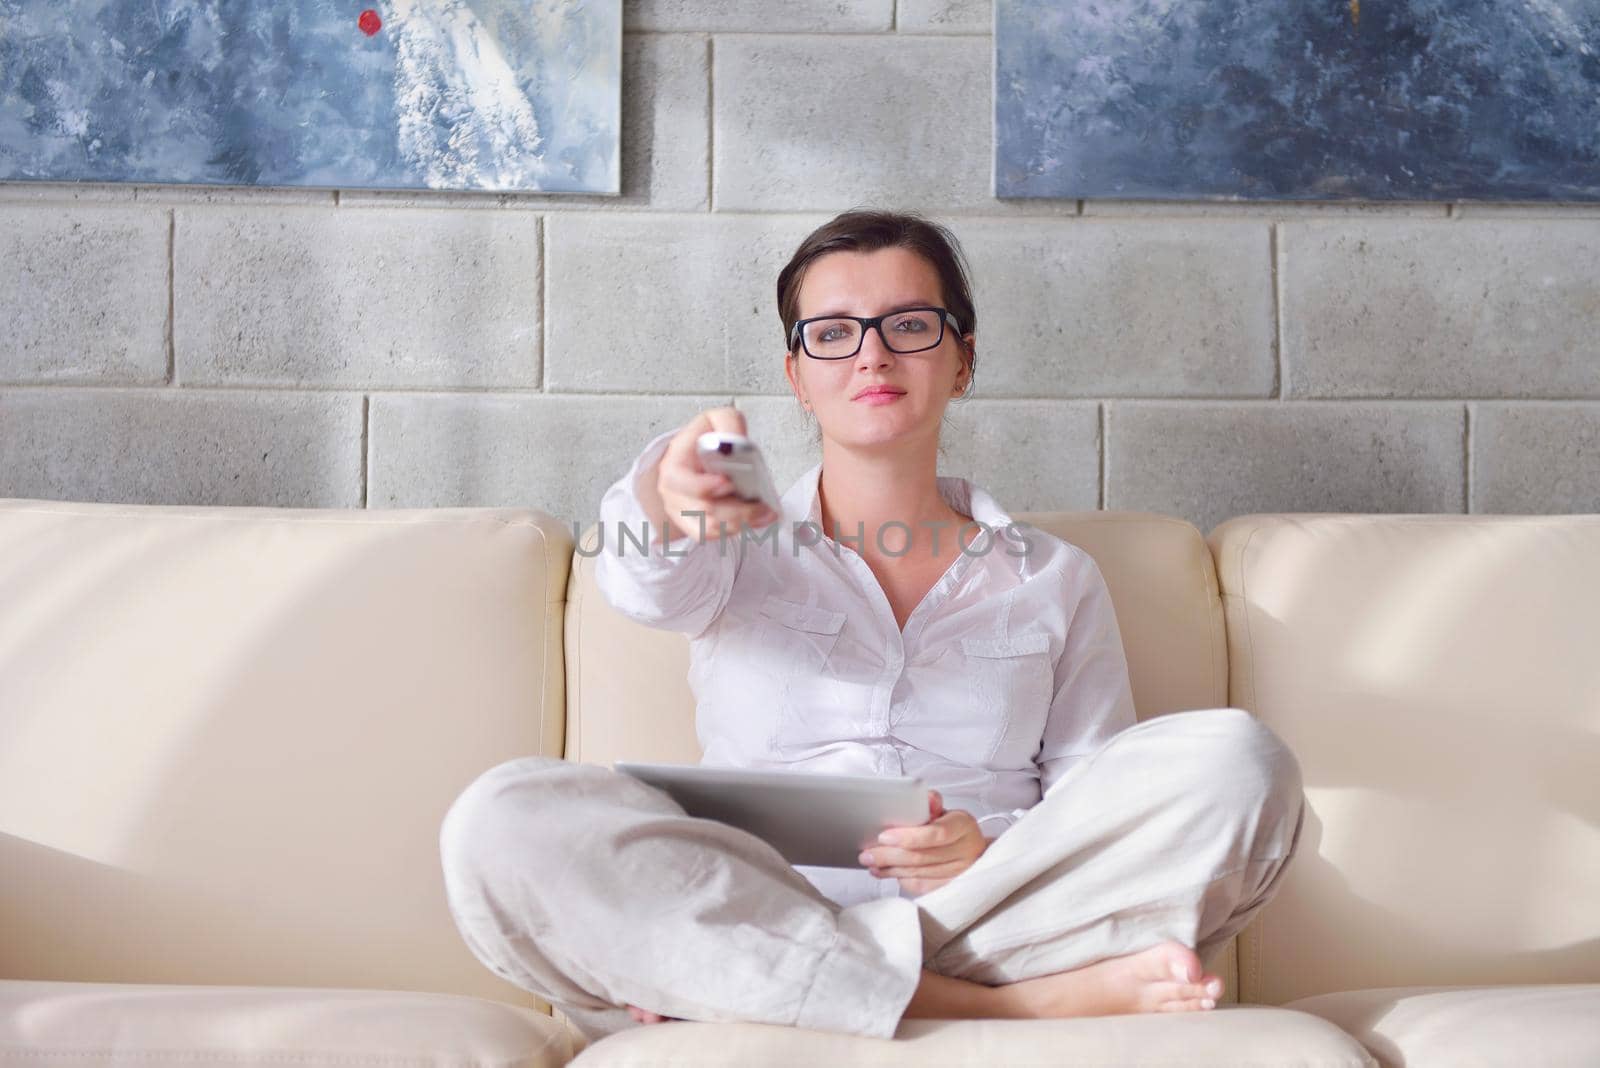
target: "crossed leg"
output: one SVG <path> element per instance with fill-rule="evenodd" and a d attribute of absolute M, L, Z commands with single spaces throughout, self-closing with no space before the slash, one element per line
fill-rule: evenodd
<path fill-rule="evenodd" d="M 1272 898 L 1298 843 L 1305 803 L 1298 762 L 1275 734 L 1243 711 L 1226 707 L 1156 716 L 1121 732 L 1072 769 L 962 875 L 919 898 L 927 966 L 941 973 L 1011 990 L 1029 1006 L 1029 1015 L 1088 1015 L 1211 1008 L 1221 991 L 1221 979 L 1204 971 L 1214 954 Z"/>
<path fill-rule="evenodd" d="M 468 788 L 446 818 L 440 840 L 452 912 L 469 947 L 494 972 L 558 1005 L 590 1038 L 659 1017 L 773 1022 L 889 1037 L 902 1016 L 1052 1016 L 1199 1008 L 1221 990 L 1201 964 L 1271 898 L 1298 839 L 1303 800 L 1297 763 L 1275 735 L 1239 709 L 1212 709 L 1156 717 L 1123 731 L 1071 770 L 966 873 L 919 898 L 890 897 L 840 909 L 763 842 L 723 824 L 690 818 L 665 794 L 607 769 L 541 757 L 522 758 L 489 770 Z"/>

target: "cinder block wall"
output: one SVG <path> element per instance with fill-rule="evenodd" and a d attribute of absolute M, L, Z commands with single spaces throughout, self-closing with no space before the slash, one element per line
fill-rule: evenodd
<path fill-rule="evenodd" d="M 332 507 L 527 504 L 587 524 L 605 488 L 648 437 L 730 397 L 746 411 L 784 486 L 817 458 L 782 375 L 774 276 L 801 235 L 836 212 L 858 204 L 918 209 L 952 225 L 975 263 L 981 361 L 975 397 L 954 407 L 943 470 L 978 479 L 1010 510 L 1143 508 L 1187 517 L 1202 528 L 1249 511 L 1600 512 L 1600 207 L 1424 203 L 1268 205 L 1109 201 L 1003 202 L 991 197 L 991 12 L 972 0 L 628 1 L 626 21 L 621 198 L 280 191 L 159 186 L 1 184 L 0 495 L 83 500 Z"/>

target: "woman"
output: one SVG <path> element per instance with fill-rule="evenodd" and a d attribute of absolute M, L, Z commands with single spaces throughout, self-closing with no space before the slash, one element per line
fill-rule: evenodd
<path fill-rule="evenodd" d="M 476 780 L 451 809 L 440 835 L 451 907 L 467 945 L 495 972 L 558 1005 L 588 1037 L 672 1018 L 769 1022 L 889 1037 L 902 1017 L 1052 1017 L 1212 1009 L 1223 985 L 1203 964 L 1272 897 L 1298 840 L 1303 798 L 1297 762 L 1276 736 L 1240 709 L 1202 709 L 1135 722 L 1126 661 L 1106 585 L 1088 553 L 1040 531 L 1019 528 L 978 485 L 935 474 L 945 407 L 970 390 L 976 359 L 975 311 L 959 248 L 950 232 L 912 215 L 850 211 L 808 235 L 777 279 L 788 382 L 820 432 L 822 460 L 783 495 L 781 512 L 733 497 L 727 479 L 699 469 L 693 443 L 705 429 L 746 430 L 738 410 L 717 407 L 652 440 L 602 499 L 597 579 L 608 601 L 636 621 L 689 634 L 697 729 L 706 764 L 920 777 L 932 787 L 928 822 L 888 833 L 850 869 L 793 868 L 761 840 L 717 822 L 691 820 L 663 793 L 607 768 L 533 756 L 499 765 Z M 652 531 L 649 553 L 628 550 L 614 530 Z"/>

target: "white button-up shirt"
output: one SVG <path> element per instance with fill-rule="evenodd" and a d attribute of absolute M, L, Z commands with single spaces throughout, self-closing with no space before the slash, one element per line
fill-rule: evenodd
<path fill-rule="evenodd" d="M 917 777 L 940 792 L 946 810 L 967 809 L 990 838 L 1005 832 L 1073 765 L 1135 720 L 1129 673 L 1112 603 L 1098 567 L 1085 550 L 1010 518 L 985 491 L 962 478 L 937 477 L 937 490 L 957 512 L 971 516 L 990 531 L 964 546 L 956 524 L 940 529 L 936 555 L 948 554 L 949 566 L 900 628 L 875 573 L 850 545 L 861 543 L 856 531 L 823 531 L 817 489 L 822 464 L 812 467 L 782 495 L 781 517 L 766 528 L 699 542 L 681 537 L 664 548 L 641 505 L 637 480 L 660 460 L 676 429 L 657 435 L 602 498 L 596 576 L 607 602 L 639 623 L 688 633 L 702 765 Z M 799 872 L 840 905 L 901 892 L 896 878 L 876 878 L 866 869 L 796 867 Z M 890 553 L 906 544 L 906 531 L 888 528 L 881 539 Z"/>

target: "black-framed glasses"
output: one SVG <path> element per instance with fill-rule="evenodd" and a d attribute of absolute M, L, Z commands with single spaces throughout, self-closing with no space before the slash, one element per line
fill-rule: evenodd
<path fill-rule="evenodd" d="M 789 340 L 791 350 L 799 343 L 807 355 L 815 359 L 834 360 L 854 357 L 859 351 L 868 329 L 877 329 L 885 346 L 896 353 L 911 353 L 936 348 L 942 341 L 947 321 L 959 335 L 960 329 L 956 319 L 946 309 L 930 306 L 904 309 L 875 317 L 823 316 L 800 320 L 794 324 Z"/>

